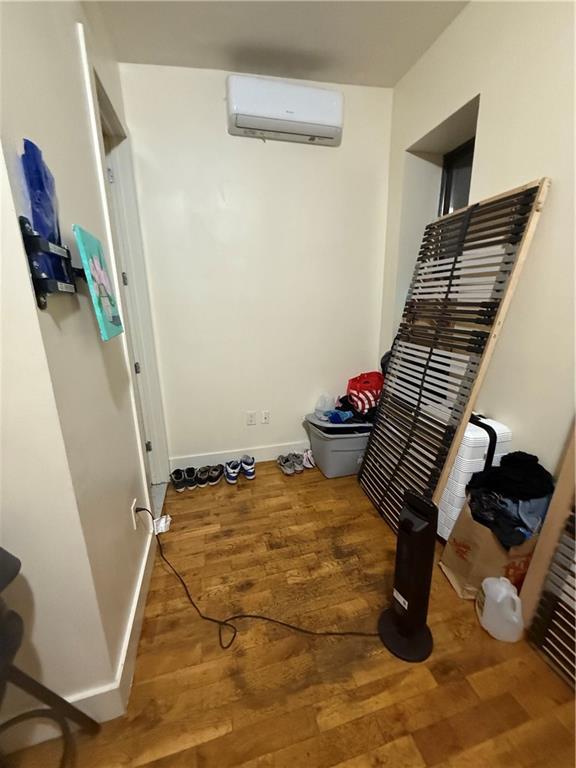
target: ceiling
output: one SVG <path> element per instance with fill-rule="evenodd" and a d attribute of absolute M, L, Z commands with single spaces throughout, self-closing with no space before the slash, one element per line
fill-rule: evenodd
<path fill-rule="evenodd" d="M 100 8 L 114 44 L 119 62 L 195 67 L 330 82 L 390 87 L 398 81 L 463 8 L 466 2 L 420 2 L 377 2 L 347 1 L 299 2 L 266 1 L 254 2 L 214 0 L 210 2 L 137 2 L 100 2 Z"/>

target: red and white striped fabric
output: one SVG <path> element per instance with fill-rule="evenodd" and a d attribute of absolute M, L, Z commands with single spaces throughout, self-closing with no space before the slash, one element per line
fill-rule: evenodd
<path fill-rule="evenodd" d="M 360 374 L 352 379 L 348 382 L 347 394 L 351 404 L 358 413 L 365 414 L 372 408 L 376 406 L 383 386 L 384 378 L 380 372 L 373 371 Z"/>
<path fill-rule="evenodd" d="M 354 408 L 358 413 L 365 414 L 372 408 L 376 406 L 378 400 L 379 392 L 373 391 L 357 391 L 351 390 L 348 395 L 349 400 Z"/>

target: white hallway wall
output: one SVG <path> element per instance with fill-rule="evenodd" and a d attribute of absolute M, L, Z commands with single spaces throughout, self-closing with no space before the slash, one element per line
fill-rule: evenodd
<path fill-rule="evenodd" d="M 100 685 L 113 674 L 77 507 L 33 294 L 3 155 L 0 159 L 1 188 L 0 331 L 1 398 L 0 403 L 0 545 L 22 559 L 22 573 L 2 595 L 9 606 L 21 615 L 25 623 L 25 638 L 15 661 L 27 672 L 60 692 L 71 695 L 92 685 Z M 4 717 L 33 707 L 33 701 L 10 686 L 3 708 Z M 2 736 L 2 749 L 21 743 L 7 740 L 13 737 L 14 731 Z M 51 736 L 52 730 L 41 732 Z"/>
<path fill-rule="evenodd" d="M 106 344 L 101 343 L 88 292 L 83 287 L 77 296 L 53 297 L 44 313 L 37 310 L 27 271 L 12 204 L 5 187 L 2 202 L 4 259 L 10 301 L 3 302 L 3 373 L 2 520 L 2 544 L 23 559 L 22 577 L 8 596 L 11 607 L 23 613 L 26 623 L 26 642 L 17 659 L 23 668 L 72 700 L 92 700 L 86 706 L 101 718 L 121 713 L 120 697 L 111 708 L 95 706 L 93 697 L 114 693 L 119 683 L 141 571 L 150 541 L 143 526 L 134 532 L 129 511 L 133 497 L 145 500 L 131 402 L 129 374 L 120 337 Z M 87 20 L 79 3 L 3 3 L 0 9 L 2 26 L 1 135 L 16 213 L 24 213 L 18 160 L 24 136 L 38 143 L 55 177 L 60 205 L 60 221 L 64 242 L 73 246 L 72 223 L 80 223 L 106 243 L 103 212 L 98 190 L 95 160 L 91 142 L 76 23 Z M 102 38 L 87 29 L 91 58 L 121 116 L 123 111 L 117 67 Z"/>
<path fill-rule="evenodd" d="M 174 463 L 209 459 L 206 454 L 256 448 L 257 458 L 272 458 L 283 446 L 305 440 L 301 419 L 322 392 L 342 394 L 351 375 L 379 367 L 378 341 L 383 263 L 392 90 L 343 85 L 345 104 L 344 140 L 339 149 L 230 137 L 226 131 L 225 72 L 125 64 L 120 67 L 127 121 L 132 139 L 152 299 L 170 454 Z M 271 424 L 246 427 L 245 410 L 271 410 Z"/>
<path fill-rule="evenodd" d="M 531 250 L 479 399 L 479 409 L 512 427 L 515 447 L 537 454 L 548 469 L 555 471 L 574 412 L 574 84 L 573 76 L 574 26 L 572 3 L 470 3 L 395 87 L 381 342 L 382 352 L 389 347 L 397 327 L 415 259 L 398 260 L 402 245 L 400 225 L 406 156 L 405 150 L 479 93 L 480 101 L 470 199 L 472 203 L 543 176 L 551 176 L 552 185 Z"/>

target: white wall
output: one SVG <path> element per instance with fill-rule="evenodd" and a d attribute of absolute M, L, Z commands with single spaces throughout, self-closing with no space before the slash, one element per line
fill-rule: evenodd
<path fill-rule="evenodd" d="M 288 445 L 306 439 L 300 422 L 322 392 L 344 392 L 348 378 L 363 370 L 379 368 L 378 341 L 386 209 L 391 100 L 390 89 L 344 86 L 345 116 L 343 145 L 337 149 L 230 137 L 226 131 L 225 72 L 155 66 L 120 65 L 127 123 L 132 137 L 157 340 L 170 454 L 174 463 L 209 460 L 206 454 L 269 446 L 255 452 L 258 458 L 271 458 Z M 246 427 L 245 410 L 271 410 L 271 424 Z"/>
<path fill-rule="evenodd" d="M 384 278 L 381 350 L 388 348 L 396 330 L 417 251 L 408 259 L 405 246 L 409 235 L 401 227 L 406 179 L 406 149 L 480 93 L 480 101 L 470 199 L 471 203 L 543 176 L 551 176 L 552 187 L 478 404 L 480 410 L 508 424 L 513 430 L 515 447 L 537 454 L 548 468 L 554 471 L 567 434 L 573 412 L 574 378 L 574 281 L 573 248 L 574 181 L 573 6 L 569 3 L 470 3 L 395 87 L 385 274 Z"/>
<path fill-rule="evenodd" d="M 0 333 L 1 354 L 0 405 L 0 544 L 23 559 L 22 573 L 2 595 L 10 607 L 18 611 L 25 621 L 25 638 L 16 662 L 30 674 L 57 690 L 69 694 L 86 688 L 87 684 L 102 684 L 113 675 L 80 521 L 33 294 L 31 290 L 27 264 L 10 191 L 4 159 L 0 157 L 1 190 Z M 3 714 L 26 708 L 27 699 L 10 687 Z"/>
<path fill-rule="evenodd" d="M 129 374 L 121 337 L 102 344 L 86 287 L 76 296 L 50 297 L 47 311 L 37 311 L 21 245 L 14 246 L 14 233 L 2 258 L 9 260 L 5 274 L 17 274 L 18 280 L 3 286 L 12 301 L 3 308 L 3 374 L 8 384 L 2 395 L 3 417 L 8 428 L 2 453 L 2 544 L 23 559 L 23 579 L 29 588 L 29 602 L 20 600 L 16 590 L 12 607 L 24 614 L 30 646 L 18 659 L 22 666 L 68 697 L 78 700 L 119 685 L 143 566 L 150 546 L 144 525 L 133 531 L 129 506 L 135 496 L 143 503 L 146 493 L 141 474 Z M 2 3 L 1 137 L 17 214 L 23 212 L 19 158 L 24 136 L 38 143 L 54 175 L 60 206 L 60 223 L 64 242 L 73 246 L 72 225 L 78 222 L 106 243 L 104 218 L 97 182 L 95 154 L 91 142 L 76 23 L 85 20 L 79 3 Z M 88 33 L 91 58 L 119 113 L 123 114 L 117 68 L 100 37 Z M 8 194 L 2 199 L 2 219 L 16 226 Z"/>

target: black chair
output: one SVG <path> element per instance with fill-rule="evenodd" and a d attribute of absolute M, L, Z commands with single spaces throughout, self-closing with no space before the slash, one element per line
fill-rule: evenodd
<path fill-rule="evenodd" d="M 66 768 L 74 763 L 74 742 L 68 720 L 73 722 L 88 733 L 98 733 L 101 725 L 53 691 L 46 687 L 14 665 L 14 660 L 22 642 L 24 631 L 24 623 L 20 615 L 6 606 L 4 601 L 0 596 L 0 706 L 2 705 L 8 683 L 12 683 L 47 706 L 23 713 L 0 724 L 0 734 L 9 728 L 29 719 L 42 718 L 56 721 L 61 728 L 64 744 L 60 768 Z M 17 576 L 21 568 L 21 561 L 9 552 L 0 547 L 0 595 Z M 5 764 L 0 754 L 0 766 Z"/>

